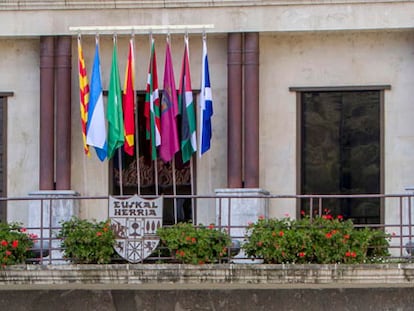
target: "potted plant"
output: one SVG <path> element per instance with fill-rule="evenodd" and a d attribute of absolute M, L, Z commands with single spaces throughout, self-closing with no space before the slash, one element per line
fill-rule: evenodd
<path fill-rule="evenodd" d="M 6 224 L 8 223 L 0 223 L 0 264 L 3 268 L 7 265 L 19 264 L 25 262 L 27 258 L 31 258 L 32 255 L 30 251 L 33 245 L 33 240 L 35 237 L 34 235 L 27 233 L 26 229 L 21 226 L 20 224 L 16 223 Z"/>
<path fill-rule="evenodd" d="M 288 217 L 280 219 L 265 219 L 261 216 L 257 222 L 250 224 L 247 230 L 245 241 L 242 247 L 247 255 L 253 258 L 262 258 L 265 263 L 315 263 L 320 264 L 343 263 L 361 263 L 378 261 L 389 255 L 388 248 L 389 236 L 382 231 L 370 228 L 355 228 L 351 220 L 344 221 L 342 216 L 333 217 L 329 213 L 320 217 L 311 218 L 303 214 L 301 219 L 295 220 Z"/>
<path fill-rule="evenodd" d="M 216 229 L 214 225 L 206 226 L 208 227 L 202 225 L 196 226 L 190 223 L 178 223 L 177 225 L 162 227 L 157 230 L 157 234 L 160 238 L 161 242 L 171 251 L 173 257 L 180 262 L 188 264 L 197 264 L 214 263 L 220 261 L 222 258 L 227 256 L 228 248 L 231 244 L 231 240 L 228 234 L 224 231 Z"/>
<path fill-rule="evenodd" d="M 113 246 L 115 242 L 114 232 L 111 229 L 109 221 L 96 222 L 96 221 L 83 220 L 76 217 L 73 217 L 72 219 L 62 222 L 62 228 L 57 236 L 62 240 L 61 245 L 63 249 L 65 258 L 75 263 L 90 264 L 101 264 L 110 263 L 114 252 Z"/>

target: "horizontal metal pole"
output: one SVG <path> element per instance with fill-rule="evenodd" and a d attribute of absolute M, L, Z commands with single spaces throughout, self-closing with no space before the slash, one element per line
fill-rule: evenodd
<path fill-rule="evenodd" d="M 79 34 L 131 34 L 151 34 L 149 33 L 157 34 L 180 33 L 200 33 L 205 32 L 208 30 L 214 29 L 214 24 L 199 24 L 197 25 L 141 25 L 119 26 L 70 26 L 69 31 L 78 33 Z"/>

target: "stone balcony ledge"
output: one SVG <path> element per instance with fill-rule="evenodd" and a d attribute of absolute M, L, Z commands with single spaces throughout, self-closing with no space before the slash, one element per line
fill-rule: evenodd
<path fill-rule="evenodd" d="M 194 289 L 229 288 L 279 288 L 295 286 L 299 288 L 366 287 L 414 287 L 414 264 L 408 263 L 400 264 L 374 264 L 352 265 L 337 264 L 329 265 L 318 265 L 312 264 L 306 265 L 284 264 L 280 265 L 266 264 L 214 264 L 202 265 L 164 264 L 126 264 L 92 265 L 19 265 L 5 267 L 0 272 L 0 289 L 20 289 L 50 287 L 54 289 L 63 288 L 92 288 L 107 288 L 126 289 L 130 288 L 149 289 L 167 289 L 171 288 Z"/>

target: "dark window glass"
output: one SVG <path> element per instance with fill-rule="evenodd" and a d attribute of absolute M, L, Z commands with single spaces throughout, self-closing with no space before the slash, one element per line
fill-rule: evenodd
<path fill-rule="evenodd" d="M 301 182 L 301 188 L 302 194 L 377 194 L 381 192 L 380 185 L 380 91 L 357 91 L 327 92 L 301 92 L 302 131 L 301 142 L 301 163 L 302 167 Z M 323 207 L 329 209 L 332 214 L 339 214 L 358 223 L 380 223 L 380 199 L 328 199 L 323 201 Z M 308 208 L 306 201 L 301 208 Z"/>

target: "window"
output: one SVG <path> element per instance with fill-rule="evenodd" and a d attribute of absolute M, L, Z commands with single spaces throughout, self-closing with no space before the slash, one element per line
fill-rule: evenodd
<path fill-rule="evenodd" d="M 381 156 L 382 152 L 381 135 L 381 110 L 383 90 L 304 90 L 299 93 L 300 123 L 300 194 L 377 194 L 382 193 L 381 178 Z M 342 215 L 346 218 L 362 224 L 381 222 L 381 200 L 376 198 L 353 198 L 351 199 L 324 199 L 323 207 L 329 209 L 333 215 Z M 303 201 L 301 208 L 305 210 L 309 208 L 309 202 Z"/>
<path fill-rule="evenodd" d="M 118 153 L 113 157 L 112 166 L 112 194 L 117 195 L 121 194 L 120 173 L 122 173 L 122 194 L 127 195 L 139 194 L 140 195 L 169 195 L 176 194 L 181 195 L 192 194 L 193 185 L 192 180 L 190 161 L 184 164 L 181 162 L 181 153 L 177 153 L 175 157 L 175 177 L 173 174 L 173 166 L 171 162 L 165 163 L 158 158 L 156 162 L 151 160 L 150 149 L 150 143 L 145 136 L 145 121 L 144 112 L 145 94 L 139 92 L 136 98 L 138 115 L 138 125 L 136 128 L 135 145 L 138 141 L 139 157 L 136 157 L 136 151 L 132 157 L 122 151 L 122 161 L 118 160 Z M 193 216 L 192 199 L 177 198 L 176 200 L 170 199 L 164 199 L 163 218 L 163 224 L 172 224 L 176 221 L 191 221 Z M 122 163 L 122 172 L 119 169 L 119 163 Z"/>

